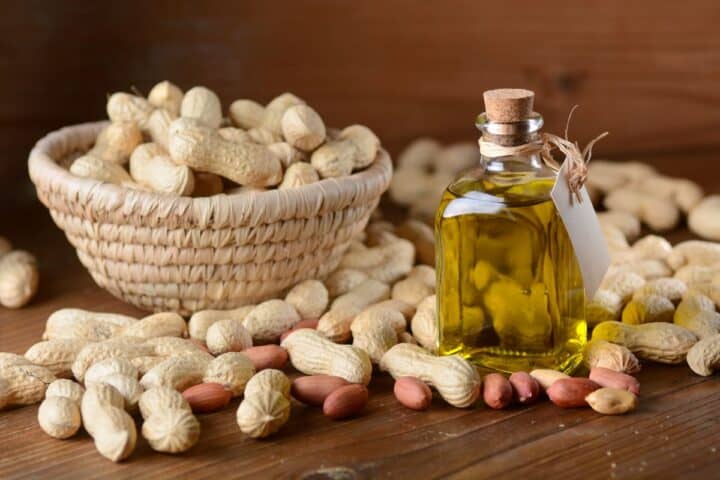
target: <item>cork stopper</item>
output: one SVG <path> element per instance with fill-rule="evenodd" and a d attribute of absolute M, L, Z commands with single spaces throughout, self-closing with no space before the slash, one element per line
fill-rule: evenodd
<path fill-rule="evenodd" d="M 487 117 L 490 121 L 504 123 L 519 122 L 529 118 L 533 110 L 534 92 L 526 89 L 510 89 L 506 88 L 485 91 L 483 95 Z"/>

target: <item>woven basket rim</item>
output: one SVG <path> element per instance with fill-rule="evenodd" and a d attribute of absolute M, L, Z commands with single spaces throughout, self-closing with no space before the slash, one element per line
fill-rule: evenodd
<path fill-rule="evenodd" d="M 198 228 L 220 228 L 263 225 L 291 219 L 311 218 L 329 212 L 373 202 L 388 188 L 392 174 L 392 163 L 388 153 L 381 149 L 373 163 L 366 169 L 345 177 L 324 179 L 315 183 L 294 188 L 232 194 L 221 194 L 209 197 L 178 197 L 131 189 L 87 178 L 77 177 L 57 163 L 57 159 L 79 150 L 87 150 L 93 143 L 100 130 L 110 122 L 100 121 L 67 126 L 49 133 L 37 142 L 29 155 L 28 166 L 31 179 L 40 194 L 41 199 L 49 208 L 88 218 L 100 223 L 127 224 L 148 227 L 166 226 L 170 218 L 170 223 Z"/>

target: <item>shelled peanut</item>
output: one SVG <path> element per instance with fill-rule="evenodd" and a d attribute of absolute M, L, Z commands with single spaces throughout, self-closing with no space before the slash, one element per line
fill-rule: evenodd
<path fill-rule="evenodd" d="M 217 411 L 227 407 L 233 395 L 232 392 L 227 389 L 222 385 L 218 383 L 201 383 L 190 387 L 182 392 L 183 397 L 185 398 L 190 406 L 193 413 L 209 413 Z"/>
<path fill-rule="evenodd" d="M 240 191 L 274 188 L 287 189 L 300 187 L 328 178 L 343 177 L 369 167 L 374 161 L 380 149 L 380 141 L 370 129 L 361 125 L 348 126 L 337 134 L 330 135 L 321 116 L 303 100 L 287 92 L 273 99 L 265 107 L 251 100 L 235 100 L 228 109 L 229 121 L 223 118 L 222 104 L 217 94 L 204 86 L 196 86 L 185 92 L 171 82 L 163 81 L 153 87 L 147 97 L 121 92 L 112 94 L 107 101 L 107 113 L 111 123 L 100 132 L 94 146 L 69 167 L 72 174 L 124 187 L 176 196 L 213 196 L 224 192 L 222 177 L 238 184 Z M 224 193 L 235 194 L 235 188 Z"/>

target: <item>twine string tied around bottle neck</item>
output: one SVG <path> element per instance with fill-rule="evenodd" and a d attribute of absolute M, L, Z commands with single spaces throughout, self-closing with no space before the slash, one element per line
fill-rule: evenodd
<path fill-rule="evenodd" d="M 572 203 L 574 197 L 578 202 L 582 202 L 580 191 L 586 181 L 588 172 L 588 164 L 592 157 L 592 149 L 595 143 L 609 134 L 609 132 L 604 132 L 593 139 L 581 150 L 577 142 L 573 142 L 568 139 L 569 126 L 573 113 L 578 106 L 576 105 L 571 109 L 567 120 L 564 138 L 548 133 L 541 133 L 537 139 L 530 142 L 514 146 L 503 146 L 482 138 L 479 141 L 481 155 L 488 157 L 500 157 L 505 156 L 539 154 L 545 164 L 556 171 L 560 170 L 561 165 L 553 158 L 552 151 L 556 148 L 566 156 L 563 161 L 567 163 L 566 172 L 566 179 L 570 193 L 570 202 Z"/>

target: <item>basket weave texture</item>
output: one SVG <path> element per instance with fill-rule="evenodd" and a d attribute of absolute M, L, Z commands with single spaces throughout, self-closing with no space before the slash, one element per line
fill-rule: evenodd
<path fill-rule="evenodd" d="M 347 177 L 325 180 L 297 188 L 201 198 L 175 197 L 133 190 L 72 175 L 67 169 L 69 162 L 92 147 L 97 135 L 108 122 L 98 122 L 70 126 L 51 133 L 37 142 L 29 156 L 29 170 L 39 198 L 77 251 L 78 256 L 97 284 L 116 296 L 144 310 L 155 311 L 173 311 L 186 315 L 202 309 L 227 309 L 258 302 L 278 295 L 291 286 L 306 279 L 322 278 L 335 269 L 353 236 L 364 229 L 383 192 L 388 188 L 393 173 L 389 154 L 381 150 L 373 164 L 367 169 Z"/>

